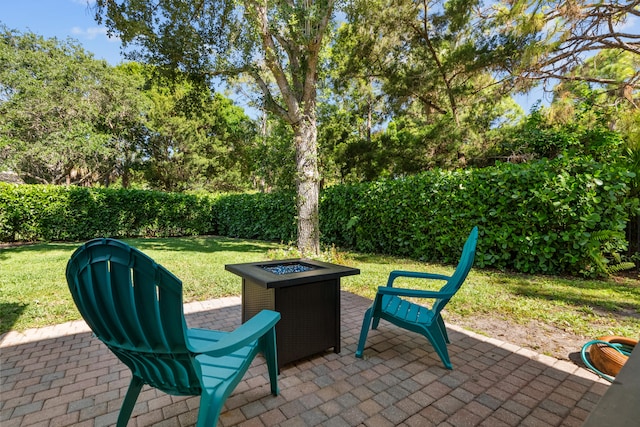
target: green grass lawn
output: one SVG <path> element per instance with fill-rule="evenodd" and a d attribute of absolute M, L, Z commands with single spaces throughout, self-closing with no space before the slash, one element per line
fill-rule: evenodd
<path fill-rule="evenodd" d="M 526 324 L 531 318 L 557 325 L 570 332 L 583 336 L 618 335 L 636 337 L 640 334 L 640 280 L 633 279 L 585 280 L 544 276 L 531 276 L 473 269 L 464 285 L 447 307 L 447 311 L 459 316 L 490 315 L 514 322 Z M 80 318 L 69 293 L 64 275 L 67 261 L 78 243 L 43 243 L 0 249 L 0 334 L 11 331 L 56 324 Z M 157 239 L 125 239 L 125 241 L 146 253 L 181 279 L 184 285 L 184 301 L 187 302 L 240 294 L 240 278 L 224 270 L 224 264 L 258 261 L 273 258 L 274 254 L 287 255 L 286 248 L 274 243 L 213 237 Z M 369 298 L 373 298 L 378 285 L 384 285 L 390 271 L 397 269 L 451 274 L 454 266 L 443 266 L 390 257 L 355 253 L 340 253 L 337 262 L 361 269 L 361 275 L 342 278 L 342 289 Z M 395 286 L 415 286 L 418 282 L 398 282 Z M 442 283 L 433 283 L 435 290 Z"/>

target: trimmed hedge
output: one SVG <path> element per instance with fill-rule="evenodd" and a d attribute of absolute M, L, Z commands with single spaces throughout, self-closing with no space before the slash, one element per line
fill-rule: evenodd
<path fill-rule="evenodd" d="M 628 198 L 629 184 L 634 174 L 619 167 L 582 159 L 556 159 L 516 165 L 507 163 L 487 168 L 456 171 L 433 171 L 410 177 L 353 185 L 338 185 L 323 190 L 321 195 L 320 218 L 323 243 L 357 251 L 395 255 L 428 261 L 456 263 L 463 242 L 474 224 L 481 228 L 475 265 L 533 273 L 594 273 L 605 255 L 623 251 L 626 245 L 623 234 L 630 212 L 638 212 L 638 200 Z M 0 185 L 0 241 L 72 240 L 79 241 L 101 236 L 115 237 L 201 235 L 214 234 L 242 238 L 289 242 L 295 241 L 297 232 L 295 194 L 288 192 L 257 194 L 196 195 L 134 190 L 90 189 L 79 187 Z"/>
<path fill-rule="evenodd" d="M 456 263 L 462 245 L 473 225 L 478 225 L 480 230 L 476 261 L 478 267 L 487 266 L 529 273 L 573 273 L 593 274 L 598 269 L 594 264 L 608 253 L 622 252 L 626 246 L 623 233 L 631 211 L 637 208 L 637 200 L 628 199 L 629 183 L 634 174 L 619 167 L 581 159 L 560 159 L 552 161 L 545 160 L 523 164 L 500 164 L 494 167 L 456 171 L 434 171 L 414 176 L 351 186 L 331 187 L 322 193 L 321 228 L 324 242 L 364 252 L 383 253 L 430 261 Z"/>
<path fill-rule="evenodd" d="M 287 192 L 270 193 L 232 194 L 220 196 L 216 202 L 214 211 L 218 234 L 231 237 L 286 242 L 290 242 L 296 239 L 297 231 L 295 193 Z"/>
<path fill-rule="evenodd" d="M 0 183 L 0 241 L 79 241 L 101 236 L 118 237 L 160 237 L 213 234 L 216 230 L 212 213 L 214 197 L 151 191 L 116 189 L 97 189 L 44 185 L 12 185 Z"/>

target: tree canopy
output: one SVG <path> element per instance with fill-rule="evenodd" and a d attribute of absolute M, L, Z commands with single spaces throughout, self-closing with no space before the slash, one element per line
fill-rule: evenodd
<path fill-rule="evenodd" d="M 636 56 L 640 54 L 640 33 L 637 29 L 637 20 L 640 16 L 640 0 L 614 0 L 593 2 L 582 0 L 563 1 L 551 0 L 523 0 L 510 3 L 512 7 L 508 8 L 502 3 L 498 3 L 500 10 L 498 23 L 504 24 L 511 23 L 514 29 L 520 23 L 527 22 L 528 31 L 536 35 L 534 40 L 523 54 L 516 75 L 522 79 L 545 80 L 553 79 L 596 82 L 606 84 L 617 83 L 622 91 L 638 90 L 640 82 L 640 72 L 638 68 L 622 81 L 595 75 L 586 68 L 582 68 L 582 72 L 577 73 L 576 69 L 586 60 L 599 52 L 613 49 L 624 51 Z"/>
<path fill-rule="evenodd" d="M 107 185 L 117 182 L 126 187 L 137 179 L 139 185 L 170 191 L 202 189 L 213 190 L 239 190 L 248 188 L 252 178 L 247 159 L 255 142 L 256 133 L 254 124 L 242 110 L 221 94 L 213 94 L 208 86 L 194 85 L 187 78 L 175 76 L 171 81 L 157 77 L 154 67 L 128 63 L 114 67 L 95 59 L 75 42 L 44 38 L 31 33 L 23 34 L 4 28 L 0 42 L 0 154 L 3 168 L 18 172 L 28 182 L 56 184 Z"/>
<path fill-rule="evenodd" d="M 110 32 L 118 34 L 125 46 L 135 48 L 131 57 L 173 70 L 180 70 L 200 80 L 218 76 L 225 78 L 246 75 L 252 78 L 261 95 L 260 106 L 281 118 L 291 127 L 296 155 L 296 172 L 298 215 L 298 247 L 302 252 L 319 253 L 319 222 L 318 218 L 319 184 L 316 113 L 317 87 L 321 51 L 325 43 L 325 35 L 334 16 L 334 0 L 285 2 L 281 1 L 272 2 L 217 0 L 160 0 L 156 1 L 110 0 L 96 0 L 96 19 L 105 22 Z"/>
<path fill-rule="evenodd" d="M 113 69 L 105 62 L 96 60 L 73 41 L 62 42 L 55 39 L 45 39 L 32 33 L 20 34 L 0 26 L 0 146 L 5 164 L 36 182 L 57 184 L 62 183 L 108 182 L 114 170 L 122 166 L 122 155 L 131 149 L 125 145 L 132 140 L 124 136 L 135 128 L 135 121 L 142 108 L 140 95 L 131 76 Z"/>

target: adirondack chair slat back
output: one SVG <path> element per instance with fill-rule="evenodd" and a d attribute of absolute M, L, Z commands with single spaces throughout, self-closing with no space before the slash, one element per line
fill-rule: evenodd
<path fill-rule="evenodd" d="M 82 315 L 98 338 L 104 342 L 134 373 L 138 373 L 151 385 L 171 394 L 184 394 L 191 395 L 200 393 L 198 376 L 194 370 L 190 355 L 186 347 L 184 318 L 182 304 L 182 284 L 180 280 L 140 251 L 113 239 L 96 239 L 80 247 L 72 256 L 67 268 L 67 276 L 73 298 Z"/>
<path fill-rule="evenodd" d="M 474 263 L 475 251 L 478 238 L 478 228 L 474 226 L 463 248 L 463 251 L 456 269 L 449 280 L 447 282 L 441 289 L 441 291 L 453 293 L 457 292 L 465 280 Z M 432 309 L 435 313 L 439 313 L 448 302 L 450 298 L 446 299 L 439 299 L 435 301 Z"/>

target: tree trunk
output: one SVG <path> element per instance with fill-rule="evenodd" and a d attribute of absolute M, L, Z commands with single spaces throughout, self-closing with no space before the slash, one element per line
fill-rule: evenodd
<path fill-rule="evenodd" d="M 122 187 L 127 189 L 130 187 L 131 173 L 132 162 L 129 161 L 129 156 L 127 155 L 124 161 L 122 175 Z"/>
<path fill-rule="evenodd" d="M 319 236 L 319 190 L 320 178 L 318 170 L 317 130 L 315 112 L 311 111 L 304 115 L 300 121 L 293 126 L 296 151 L 296 173 L 298 224 L 298 249 L 305 255 L 316 255 L 320 253 Z"/>

